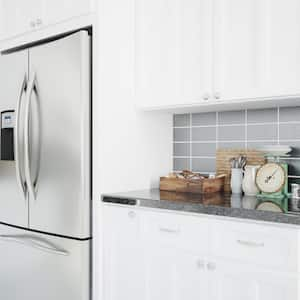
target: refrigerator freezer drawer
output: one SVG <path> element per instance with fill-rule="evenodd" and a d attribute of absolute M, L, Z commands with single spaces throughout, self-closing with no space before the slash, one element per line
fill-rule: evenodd
<path fill-rule="evenodd" d="M 3 225 L 0 225 L 0 299 L 11 300 L 35 300 L 39 299 L 48 300 L 90 300 L 90 288 L 89 284 L 90 280 L 89 268 L 90 264 L 90 241 L 81 241 L 40 234 Z"/>

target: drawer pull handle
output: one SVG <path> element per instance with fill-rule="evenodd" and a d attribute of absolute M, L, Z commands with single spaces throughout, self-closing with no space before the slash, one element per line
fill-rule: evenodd
<path fill-rule="evenodd" d="M 159 230 L 160 231 L 165 233 L 174 234 L 179 234 L 179 229 L 173 229 L 164 227 L 160 227 Z"/>
<path fill-rule="evenodd" d="M 264 247 L 264 243 L 263 242 L 259 243 L 250 241 L 241 240 L 237 240 L 237 241 L 240 245 L 252 247 Z"/>
<path fill-rule="evenodd" d="M 134 219 L 136 217 L 136 213 L 133 211 L 132 211 L 128 212 L 128 214 L 129 218 Z"/>
<path fill-rule="evenodd" d="M 216 268 L 216 264 L 211 262 L 209 262 L 208 264 L 207 262 L 207 267 L 208 271 L 214 271 Z"/>

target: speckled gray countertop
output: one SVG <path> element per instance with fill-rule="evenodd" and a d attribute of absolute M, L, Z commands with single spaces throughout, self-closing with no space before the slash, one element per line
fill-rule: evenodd
<path fill-rule="evenodd" d="M 160 209 L 175 211 L 195 213 L 238 218 L 288 224 L 296 225 L 300 225 L 300 202 L 293 205 L 289 199 L 282 200 L 282 205 L 284 212 L 280 212 L 257 210 L 257 205 L 263 201 L 271 201 L 268 199 L 260 200 L 254 197 L 226 194 L 221 193 L 204 195 L 182 194 L 183 193 L 167 192 L 161 191 L 157 189 L 151 189 L 149 190 L 145 190 L 107 195 L 103 195 L 102 201 L 106 203 L 110 203 L 140 207 Z"/>

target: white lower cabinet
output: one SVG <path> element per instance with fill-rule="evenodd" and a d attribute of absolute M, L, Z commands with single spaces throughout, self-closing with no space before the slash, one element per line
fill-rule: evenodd
<path fill-rule="evenodd" d="M 255 224 L 231 221 L 222 221 L 189 215 L 142 210 L 123 206 L 104 204 L 104 300 L 235 300 L 299 300 L 298 246 L 299 230 L 294 228 L 281 228 L 280 226 Z M 286 268 L 283 264 L 284 258 L 280 257 L 277 249 L 271 249 L 278 246 L 286 261 Z M 294 260 L 294 267 L 291 268 L 290 260 Z M 268 256 L 275 259 L 273 263 Z M 282 242 L 279 246 L 277 239 Z M 220 240 L 219 245 L 216 240 Z"/>
<path fill-rule="evenodd" d="M 109 300 L 140 300 L 144 299 L 144 267 L 142 263 L 142 256 L 139 232 L 139 216 L 137 212 L 128 209 L 109 207 L 104 207 L 104 215 L 103 213 L 104 222 L 104 299 Z"/>
<path fill-rule="evenodd" d="M 297 288 L 298 280 L 296 275 L 294 275 L 278 272 L 272 270 L 264 269 L 251 265 L 236 263 L 229 260 L 218 260 L 215 264 L 215 270 L 211 271 L 210 278 L 210 285 L 209 289 L 210 293 L 209 300 L 286 300 L 284 299 L 295 300 L 299 299 Z"/>
<path fill-rule="evenodd" d="M 191 300 L 208 299 L 208 284 L 204 261 L 202 258 L 194 254 L 180 250 L 153 245 L 152 247 L 148 245 L 147 249 L 145 251 L 144 261 L 145 269 L 145 291 L 143 299 L 152 300 Z"/>

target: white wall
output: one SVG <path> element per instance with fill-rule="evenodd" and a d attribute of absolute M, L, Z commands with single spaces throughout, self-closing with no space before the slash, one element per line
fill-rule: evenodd
<path fill-rule="evenodd" d="M 148 188 L 158 184 L 159 176 L 167 174 L 172 168 L 172 115 L 167 113 L 150 112 L 146 113 L 137 110 L 134 101 L 135 80 L 134 67 L 134 0 L 97 0 L 97 13 L 94 29 L 94 77 L 93 132 L 93 185 L 94 217 L 93 234 L 94 238 L 93 249 L 94 253 L 93 260 L 93 274 L 94 295 L 93 300 L 102 300 L 102 280 L 103 276 L 102 251 L 102 214 L 100 198 L 101 194 L 106 193 Z"/>
<path fill-rule="evenodd" d="M 95 79 L 94 86 L 95 90 L 93 112 L 94 110 L 94 196 L 98 197 L 102 193 L 124 191 L 151 187 L 149 182 L 158 182 L 159 175 L 164 175 L 172 169 L 172 115 L 167 113 L 150 112 L 144 113 L 136 109 L 134 102 L 135 79 L 134 68 L 134 0 L 99 0 L 98 5 L 98 12 L 94 35 L 95 39 L 94 52 Z"/>

